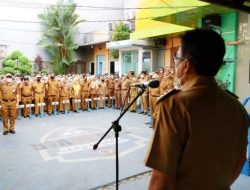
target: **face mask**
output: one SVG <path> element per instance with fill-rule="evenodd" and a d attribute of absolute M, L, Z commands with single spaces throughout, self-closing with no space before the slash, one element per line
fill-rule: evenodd
<path fill-rule="evenodd" d="M 12 82 L 12 79 L 11 78 L 7 78 L 6 80 L 8 83 Z"/>
<path fill-rule="evenodd" d="M 51 77 L 52 81 L 54 78 L 55 77 Z"/>
<path fill-rule="evenodd" d="M 39 78 L 36 80 L 39 82 L 42 80 Z"/>

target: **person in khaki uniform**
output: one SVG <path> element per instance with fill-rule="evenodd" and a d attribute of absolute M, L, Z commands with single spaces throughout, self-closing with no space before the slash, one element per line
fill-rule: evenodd
<path fill-rule="evenodd" d="M 107 85 L 104 78 L 101 78 L 100 82 L 99 83 L 99 99 L 100 97 L 99 104 L 99 108 L 102 109 L 103 109 L 105 105 L 105 101 L 104 97 L 106 97 L 108 89 L 107 91 Z"/>
<path fill-rule="evenodd" d="M 35 116 L 37 117 L 40 112 L 40 108 L 38 107 L 38 103 L 44 103 L 44 99 L 45 87 L 45 83 L 40 79 L 42 78 L 41 75 L 37 75 L 35 80 L 32 85 L 34 97 L 35 109 Z"/>
<path fill-rule="evenodd" d="M 72 108 L 74 112 L 77 112 L 77 104 L 78 104 L 79 108 L 78 106 L 78 109 L 80 109 L 80 103 L 78 103 L 74 102 L 76 101 L 74 100 L 81 99 L 81 86 L 79 80 L 78 76 L 77 78 L 76 76 L 73 81 L 71 90 L 72 104 Z"/>
<path fill-rule="evenodd" d="M 112 106 L 112 97 L 114 97 L 114 76 L 112 75 L 106 80 L 108 91 L 108 107 L 111 108 Z"/>
<path fill-rule="evenodd" d="M 178 190 L 230 190 L 230 187 L 240 174 L 246 158 L 247 139 L 247 135 L 249 124 L 249 116 L 245 109 L 242 105 L 232 93 L 228 93 L 219 87 L 215 80 L 215 76 L 222 65 L 225 52 L 225 43 L 222 37 L 216 31 L 201 29 L 194 29 L 196 30 L 186 32 L 182 37 L 182 44 L 174 60 L 177 78 L 180 79 L 181 89 L 177 90 L 175 89 L 160 98 L 157 103 L 158 112 L 154 132 L 145 160 L 145 165 L 153 169 L 148 190 L 161 190 L 165 189 Z"/>
<path fill-rule="evenodd" d="M 90 83 L 87 78 L 86 74 L 83 74 L 83 81 L 81 83 L 81 97 L 82 111 L 86 111 L 88 107 L 87 104 L 89 103 L 85 100 L 89 98 L 89 93 Z"/>
<path fill-rule="evenodd" d="M 52 106 L 52 102 L 58 102 L 59 98 L 59 94 L 60 86 L 59 82 L 56 79 L 55 81 L 55 77 L 54 74 L 51 74 L 49 79 L 47 83 L 48 95 L 48 114 L 49 116 L 52 114 L 53 108 Z"/>
<path fill-rule="evenodd" d="M 91 80 L 90 85 L 90 90 L 89 92 L 91 100 L 91 109 L 94 110 L 96 109 L 96 101 L 94 99 L 98 97 L 98 88 L 99 88 L 98 84 L 97 77 L 95 77 Z"/>
<path fill-rule="evenodd" d="M 155 118 L 154 120 L 156 113 L 156 104 L 157 100 L 160 96 L 160 87 L 156 88 L 149 88 L 149 101 L 151 113 L 152 119 L 153 117 L 152 126 L 154 126 L 154 124 L 153 124 L 155 120 Z M 155 80 L 160 80 L 158 75 L 156 73 L 152 73 L 152 79 Z"/>
<path fill-rule="evenodd" d="M 130 86 L 130 102 L 137 96 L 138 92 L 137 88 L 132 86 Z M 137 78 L 134 73 L 134 71 L 130 71 L 130 79 L 129 77 L 131 84 L 136 83 L 137 83 Z M 137 108 L 137 103 L 135 102 L 131 105 L 130 110 L 132 112 L 136 112 Z"/>
<path fill-rule="evenodd" d="M 145 89 L 145 90 L 141 97 L 141 108 L 142 106 L 140 114 L 144 114 L 147 115 L 148 107 L 149 103 L 148 94 L 148 89 Z M 140 81 L 140 83 L 147 82 L 148 80 L 146 71 L 142 71 L 140 75 L 139 83 Z"/>
<path fill-rule="evenodd" d="M 6 78 L 4 82 L 1 84 L 0 89 L 2 93 L 2 103 L 3 123 L 3 131 L 4 129 L 3 135 L 7 135 L 9 132 L 13 134 L 15 134 L 15 129 L 14 131 L 15 125 L 15 118 L 16 114 L 17 106 L 19 103 L 19 92 L 18 85 L 14 83 L 13 79 L 11 74 L 6 74 Z"/>
<path fill-rule="evenodd" d="M 168 92 L 172 90 L 175 86 L 175 81 L 174 72 L 172 68 L 168 68 L 165 72 L 163 77 L 161 81 L 160 87 L 160 91 L 161 95 L 163 95 Z"/>
<path fill-rule="evenodd" d="M 124 109 L 128 106 L 129 94 L 130 84 L 131 84 L 128 76 L 126 75 L 125 74 L 122 78 L 121 85 L 121 101 L 123 109 Z"/>
<path fill-rule="evenodd" d="M 30 110 L 31 109 L 27 108 L 27 104 L 31 104 L 32 102 L 33 96 L 33 92 L 32 85 L 29 80 L 29 78 L 30 77 L 26 76 L 25 75 L 23 83 L 20 85 L 21 95 L 21 102 L 24 106 L 23 111 L 23 115 L 25 118 L 30 116 L 31 112 L 30 114 Z"/>
<path fill-rule="evenodd" d="M 59 101 L 59 111 L 65 113 L 66 109 L 66 104 L 62 103 L 64 102 L 62 101 L 69 100 L 70 97 L 71 87 L 67 82 L 68 81 L 64 78 L 62 78 L 61 81 L 60 88 L 61 88 L 60 92 Z M 71 110 L 70 109 L 70 103 L 68 103 L 67 106 L 67 111 Z"/>
<path fill-rule="evenodd" d="M 115 109 L 120 109 L 121 103 L 121 83 L 119 79 L 119 77 L 117 74 L 115 77 L 114 84 L 114 88 L 115 104 Z"/>

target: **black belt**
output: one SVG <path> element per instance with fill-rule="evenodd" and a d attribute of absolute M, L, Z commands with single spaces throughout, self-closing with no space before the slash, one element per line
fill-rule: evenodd
<path fill-rule="evenodd" d="M 8 99 L 10 100 L 6 99 L 3 99 L 3 101 L 8 102 L 12 102 L 17 100 L 15 99 Z"/>
<path fill-rule="evenodd" d="M 39 94 L 43 94 L 44 92 L 39 93 L 37 92 L 34 93 Z"/>

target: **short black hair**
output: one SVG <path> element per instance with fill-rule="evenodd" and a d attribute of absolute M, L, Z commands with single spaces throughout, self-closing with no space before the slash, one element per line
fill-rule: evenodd
<path fill-rule="evenodd" d="M 225 54 L 225 43 L 222 37 L 216 32 L 210 29 L 197 29 L 189 31 L 188 31 L 181 37 L 182 47 L 182 56 L 185 58 L 189 59 L 190 63 L 193 64 L 195 70 L 198 75 L 207 76 L 215 76 L 223 63 L 223 59 Z"/>

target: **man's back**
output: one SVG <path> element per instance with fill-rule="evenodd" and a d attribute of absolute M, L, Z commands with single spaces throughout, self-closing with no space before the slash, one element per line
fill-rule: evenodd
<path fill-rule="evenodd" d="M 156 134 L 161 134 L 159 137 L 155 137 L 152 144 L 151 150 L 156 149 L 155 151 L 151 152 L 146 160 L 146 165 L 163 172 L 167 172 L 176 171 L 176 175 L 175 190 L 194 190 L 199 189 L 206 190 L 224 190 L 229 189 L 229 175 L 232 171 L 234 166 L 237 161 L 238 157 L 247 143 L 246 134 L 248 123 L 248 116 L 245 110 L 238 100 L 225 92 L 217 86 L 215 81 L 209 77 L 201 77 L 198 79 L 187 82 L 180 91 L 163 99 L 158 102 L 159 110 L 159 114 L 156 124 Z M 159 163 L 154 163 L 158 161 L 151 158 L 156 156 Z M 159 147 L 164 148 L 159 150 Z"/>

